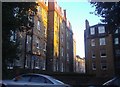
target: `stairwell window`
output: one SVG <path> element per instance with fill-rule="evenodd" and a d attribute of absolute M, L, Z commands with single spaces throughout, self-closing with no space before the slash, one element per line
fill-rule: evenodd
<path fill-rule="evenodd" d="M 91 39 L 91 46 L 95 46 L 95 39 Z"/>
<path fill-rule="evenodd" d="M 106 45 L 106 39 L 104 38 L 100 38 L 99 41 L 100 45 Z"/>

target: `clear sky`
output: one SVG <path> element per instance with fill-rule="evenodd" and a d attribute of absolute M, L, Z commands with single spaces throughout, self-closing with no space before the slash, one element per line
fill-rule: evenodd
<path fill-rule="evenodd" d="M 84 37 L 85 23 L 86 18 L 89 22 L 90 26 L 100 23 L 100 19 L 99 17 L 94 15 L 95 14 L 89 14 L 89 13 L 94 11 L 94 9 L 90 4 L 89 2 L 84 0 L 82 1 L 83 0 L 79 1 L 75 1 L 76 0 L 72 1 L 57 1 L 58 5 L 61 7 L 63 8 L 61 9 L 66 9 L 67 18 L 70 22 L 71 23 L 73 32 L 75 36 L 76 42 L 76 54 L 80 56 L 81 57 L 85 57 L 84 44 Z"/>

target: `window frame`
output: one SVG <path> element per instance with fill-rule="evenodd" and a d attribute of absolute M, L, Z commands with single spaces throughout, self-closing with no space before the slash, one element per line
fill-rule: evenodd
<path fill-rule="evenodd" d="M 100 53 L 100 57 L 103 58 L 107 57 L 107 55 L 106 50 L 101 50 Z M 101 55 L 104 54 L 105 54 L 105 56 Z"/>
<path fill-rule="evenodd" d="M 91 46 L 95 46 L 95 39 L 91 39 Z"/>
<path fill-rule="evenodd" d="M 96 64 L 95 63 L 96 62 L 92 63 L 92 70 L 96 70 Z"/>
<path fill-rule="evenodd" d="M 119 38 L 117 37 L 118 38 L 114 38 L 114 43 L 115 45 L 119 44 Z"/>
<path fill-rule="evenodd" d="M 103 70 L 107 70 L 107 63 L 101 63 L 101 69 Z M 103 66 L 106 66 L 106 68 L 103 68 Z"/>
<path fill-rule="evenodd" d="M 40 30 L 41 30 L 41 23 L 38 19 L 37 24 L 37 29 Z"/>
<path fill-rule="evenodd" d="M 99 42 L 100 46 L 105 45 L 106 45 L 106 38 L 102 37 L 104 38 L 99 38 Z"/>
<path fill-rule="evenodd" d="M 90 30 L 90 35 L 94 35 L 95 33 L 95 27 L 91 27 Z"/>
<path fill-rule="evenodd" d="M 99 26 L 98 29 L 98 33 L 101 34 L 105 33 L 105 26 Z"/>

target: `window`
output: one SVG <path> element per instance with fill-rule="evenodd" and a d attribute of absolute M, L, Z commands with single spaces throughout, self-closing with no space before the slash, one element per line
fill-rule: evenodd
<path fill-rule="evenodd" d="M 99 34 L 104 33 L 105 33 L 105 27 L 103 26 L 99 26 L 98 28 L 98 32 Z"/>
<path fill-rule="evenodd" d="M 46 41 L 44 44 L 44 52 L 46 52 Z"/>
<path fill-rule="evenodd" d="M 64 69 L 63 65 L 63 62 L 62 62 L 61 67 L 61 71 L 62 73 Z"/>
<path fill-rule="evenodd" d="M 28 68 L 29 64 L 29 59 L 27 58 L 26 59 L 25 67 Z M 27 54 L 26 56 L 27 57 Z"/>
<path fill-rule="evenodd" d="M 35 47 L 39 48 L 39 42 L 36 43 L 37 46 Z"/>
<path fill-rule="evenodd" d="M 69 43 L 67 41 L 67 49 L 69 49 Z"/>
<path fill-rule="evenodd" d="M 64 38 L 62 33 L 61 36 L 61 40 L 63 43 L 63 38 Z"/>
<path fill-rule="evenodd" d="M 38 38 L 36 38 L 36 46 L 39 50 L 40 47 L 40 44 Z"/>
<path fill-rule="evenodd" d="M 39 69 L 40 68 L 39 65 L 39 58 L 36 57 L 38 56 L 34 56 L 35 58 L 34 62 L 35 61 L 34 67 L 35 69 Z"/>
<path fill-rule="evenodd" d="M 61 56 L 63 56 L 63 52 L 64 50 L 62 46 L 61 51 Z"/>
<path fill-rule="evenodd" d="M 92 63 L 92 70 L 96 70 L 96 64 L 94 63 Z"/>
<path fill-rule="evenodd" d="M 40 21 L 38 21 L 37 24 L 37 29 L 40 30 Z"/>
<path fill-rule="evenodd" d="M 34 75 L 33 77 L 32 75 L 31 82 L 42 83 L 47 83 L 45 84 L 50 83 L 48 84 L 53 84 L 51 81 L 44 77 L 36 75 Z"/>
<path fill-rule="evenodd" d="M 11 34 L 10 41 L 15 42 L 16 42 L 16 32 L 11 30 Z"/>
<path fill-rule="evenodd" d="M 114 38 L 114 44 L 119 44 L 119 38 Z"/>
<path fill-rule="evenodd" d="M 45 5 L 48 6 L 48 0 L 44 0 Z"/>
<path fill-rule="evenodd" d="M 118 49 L 117 48 L 115 52 L 116 56 L 120 56 L 120 50 Z"/>
<path fill-rule="evenodd" d="M 93 35 L 95 34 L 95 28 L 93 27 L 94 28 L 90 28 L 90 34 Z"/>
<path fill-rule="evenodd" d="M 67 32 L 67 37 L 69 37 L 68 30 Z"/>
<path fill-rule="evenodd" d="M 30 16 L 28 16 L 28 20 L 31 22 L 34 22 L 34 17 Z"/>
<path fill-rule="evenodd" d="M 92 51 L 92 58 L 95 58 L 95 53 L 96 52 Z"/>
<path fill-rule="evenodd" d="M 30 80 L 31 76 L 32 75 L 21 75 L 23 76 L 19 76 L 15 78 L 15 81 L 19 81 L 22 82 L 20 81 L 27 82 Z"/>
<path fill-rule="evenodd" d="M 44 31 L 45 37 L 47 37 L 47 28 L 45 28 Z"/>
<path fill-rule="evenodd" d="M 69 54 L 67 52 L 67 61 L 69 61 Z"/>
<path fill-rule="evenodd" d="M 27 43 L 26 41 L 27 45 L 31 40 L 31 37 L 27 35 Z"/>
<path fill-rule="evenodd" d="M 118 32 L 118 29 L 116 29 L 115 34 L 119 33 Z"/>
<path fill-rule="evenodd" d="M 105 63 L 101 63 L 101 68 L 102 70 L 106 70 L 107 68 L 107 64 Z"/>
<path fill-rule="evenodd" d="M 106 57 L 107 57 L 106 52 L 105 50 L 101 50 L 100 54 L 101 58 Z"/>
<path fill-rule="evenodd" d="M 41 7 L 39 5 L 37 8 L 38 12 L 42 11 L 41 10 Z"/>
<path fill-rule="evenodd" d="M 61 29 L 63 29 L 64 24 L 62 22 L 61 25 Z"/>
<path fill-rule="evenodd" d="M 91 39 L 91 46 L 95 46 L 95 39 Z"/>
<path fill-rule="evenodd" d="M 101 38 L 99 39 L 100 45 L 106 45 L 105 38 Z"/>

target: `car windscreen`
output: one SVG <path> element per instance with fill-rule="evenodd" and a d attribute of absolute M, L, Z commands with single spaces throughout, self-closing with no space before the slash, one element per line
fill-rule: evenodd
<path fill-rule="evenodd" d="M 63 82 L 54 78 L 55 77 L 48 76 L 48 78 L 49 78 L 55 82 L 56 83 L 61 84 L 65 84 Z"/>

